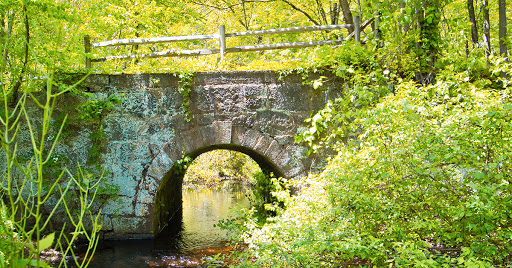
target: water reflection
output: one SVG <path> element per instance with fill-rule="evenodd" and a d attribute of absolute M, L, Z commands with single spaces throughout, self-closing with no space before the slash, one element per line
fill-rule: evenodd
<path fill-rule="evenodd" d="M 157 238 L 149 240 L 107 241 L 100 244 L 94 257 L 93 261 L 89 267 L 196 267 L 201 266 L 201 257 L 213 255 L 231 250 L 225 243 L 228 236 L 227 232 L 213 226 L 221 219 L 227 218 L 230 208 L 249 207 L 247 192 L 239 189 L 235 191 L 221 190 L 216 191 L 208 190 L 201 191 L 192 189 L 183 189 L 183 211 L 181 219 L 177 219 L 166 228 L 162 232 Z"/>

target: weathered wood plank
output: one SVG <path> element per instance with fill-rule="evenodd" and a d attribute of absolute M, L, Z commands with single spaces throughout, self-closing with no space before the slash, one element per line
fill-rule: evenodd
<path fill-rule="evenodd" d="M 283 33 L 289 33 L 308 32 L 312 31 L 331 30 L 349 28 L 353 25 L 347 24 L 343 24 L 339 25 L 325 25 L 315 26 L 295 27 L 283 28 L 263 30 L 251 31 L 224 34 L 227 37 L 247 36 L 256 35 L 274 34 Z"/>
<path fill-rule="evenodd" d="M 166 51 L 162 51 L 151 53 L 140 54 L 130 55 L 108 56 L 94 59 L 90 60 L 93 62 L 99 62 L 118 59 L 121 60 L 126 60 L 140 58 L 151 58 L 168 57 L 191 56 L 195 56 L 215 54 L 221 53 L 219 49 L 198 49 L 196 50 Z M 260 51 L 277 49 L 298 48 L 302 48 L 318 46 L 324 45 L 339 44 L 343 42 L 343 40 L 327 40 L 325 41 L 297 42 L 289 43 L 281 43 L 260 45 L 256 45 L 242 46 L 230 48 L 226 48 L 225 53 L 233 53 L 253 51 Z"/>
<path fill-rule="evenodd" d="M 324 45 L 339 44 L 343 42 L 342 40 L 328 40 L 324 41 L 318 41 L 304 42 L 282 43 L 260 45 L 238 46 L 240 47 L 227 48 L 226 53 L 248 52 L 249 51 L 260 51 L 277 49 L 298 48 L 302 48 L 318 46 Z"/>
<path fill-rule="evenodd" d="M 216 39 L 220 38 L 219 34 L 215 34 L 211 35 L 197 35 L 175 36 L 148 38 L 122 39 L 117 39 L 93 43 L 91 47 L 101 47 L 112 46 L 131 45 L 149 44 L 158 43 L 165 43 L 185 41 L 192 41 L 212 39 Z M 242 36 L 261 35 L 270 34 L 287 33 L 308 32 L 312 31 L 331 30 L 347 28 L 352 26 L 348 24 L 342 24 L 340 25 L 325 25 L 317 26 L 295 27 L 274 29 L 231 33 L 225 34 L 225 37 L 233 37 Z"/>
<path fill-rule="evenodd" d="M 90 61 L 94 62 L 100 62 L 117 59 L 122 60 L 127 60 L 141 58 L 149 58 L 170 57 L 191 56 L 195 56 L 215 54 L 219 54 L 219 49 L 198 49 L 194 50 L 187 50 L 175 51 L 169 50 L 165 51 L 161 51 L 150 53 L 127 55 L 109 56 L 97 58 Z"/>
<path fill-rule="evenodd" d="M 359 18 L 360 20 L 360 16 L 358 15 L 357 15 L 353 17 L 354 23 L 354 28 L 355 38 L 356 42 L 360 42 L 360 34 L 361 32 Z"/>
<path fill-rule="evenodd" d="M 91 52 L 91 46 L 90 37 L 87 35 L 85 35 L 84 38 L 84 42 L 85 58 L 85 65 L 86 69 L 90 69 L 91 67 L 91 60 L 88 54 Z"/>
<path fill-rule="evenodd" d="M 213 39 L 218 39 L 220 35 L 216 34 L 212 35 L 198 35 L 176 36 L 161 37 L 149 38 L 123 39 L 117 39 L 106 41 L 95 43 L 92 44 L 92 47 L 118 46 L 123 45 L 130 45 L 147 44 L 162 43 L 166 43 L 184 41 L 191 41 Z"/>

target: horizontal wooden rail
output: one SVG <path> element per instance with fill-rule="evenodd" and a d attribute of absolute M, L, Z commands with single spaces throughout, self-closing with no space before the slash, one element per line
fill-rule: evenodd
<path fill-rule="evenodd" d="M 101 62 L 109 60 L 120 59 L 154 58 L 165 57 L 195 56 L 217 54 L 221 53 L 219 49 L 198 49 L 194 50 L 185 50 L 175 51 L 171 50 L 140 54 L 133 55 L 129 55 L 109 56 L 93 59 L 90 61 L 95 62 Z M 261 45 L 257 45 L 241 46 L 237 47 L 227 48 L 224 53 L 233 53 L 255 51 L 259 51 L 279 49 L 312 47 L 317 46 L 324 45 L 341 44 L 344 40 L 327 40 L 325 41 L 297 42 L 287 43 L 281 43 Z"/>
<path fill-rule="evenodd" d="M 354 37 L 357 42 L 360 42 L 360 33 L 369 25 L 374 22 L 374 18 L 367 20 L 360 25 L 359 20 L 359 16 L 354 16 L 354 24 L 328 25 L 283 28 L 232 33 L 225 33 L 225 29 L 224 25 L 219 26 L 219 34 L 205 35 L 171 36 L 167 37 L 125 39 L 117 39 L 95 43 L 91 43 L 88 36 L 84 37 L 84 42 L 86 55 L 86 68 L 90 68 L 91 62 L 100 62 L 109 60 L 120 59 L 155 58 L 164 57 L 196 56 L 205 55 L 220 54 L 221 60 L 225 53 L 230 53 L 271 50 L 276 49 L 301 48 L 325 45 L 339 44 Z M 258 35 L 286 33 L 295 33 L 317 31 L 329 31 L 343 28 L 354 29 L 345 39 L 321 41 L 299 42 L 243 46 L 228 48 L 225 47 L 225 38 L 230 37 L 234 37 Z M 91 49 L 97 47 L 132 45 L 163 43 L 186 41 L 208 40 L 209 39 L 219 39 L 220 43 L 220 49 L 205 49 L 183 50 L 178 51 L 170 50 L 131 55 L 126 55 L 108 56 L 97 58 L 90 58 Z"/>
<path fill-rule="evenodd" d="M 131 45 L 149 44 L 162 43 L 167 43 L 185 41 L 192 41 L 212 39 L 218 39 L 220 35 L 216 34 L 211 35 L 199 35 L 177 36 L 163 37 L 147 38 L 125 39 L 117 39 L 106 41 L 91 44 L 92 47 L 100 47 L 112 46 Z"/>
<path fill-rule="evenodd" d="M 309 32 L 313 31 L 332 30 L 347 28 L 347 29 L 353 26 L 349 24 L 344 24 L 342 25 L 328 25 L 314 26 L 298 27 L 294 27 L 274 29 L 265 30 L 249 31 L 225 34 L 226 37 L 238 37 L 242 36 L 263 35 L 267 34 L 290 33 Z"/>

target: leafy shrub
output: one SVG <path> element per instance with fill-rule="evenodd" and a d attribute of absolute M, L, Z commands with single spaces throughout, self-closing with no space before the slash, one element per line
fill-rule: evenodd
<path fill-rule="evenodd" d="M 477 79 L 473 81 L 462 74 L 453 74 L 432 85 L 421 86 L 413 82 L 401 82 L 394 95 L 381 98 L 374 106 L 361 107 L 360 111 L 351 113 L 344 126 L 359 134 L 355 142 L 331 144 L 338 152 L 320 176 L 307 179 L 304 183 L 312 185 L 301 194 L 287 201 L 287 209 L 260 228 L 245 225 L 248 234 L 242 236 L 251 249 L 242 254 L 241 259 L 251 259 L 255 266 L 356 266 L 373 265 L 377 266 L 474 267 L 506 266 L 512 264 L 512 168 L 512 91 L 507 86 L 496 90 L 494 85 Z M 329 116 L 325 110 L 311 121 L 321 122 L 330 116 L 344 116 L 335 110 Z"/>

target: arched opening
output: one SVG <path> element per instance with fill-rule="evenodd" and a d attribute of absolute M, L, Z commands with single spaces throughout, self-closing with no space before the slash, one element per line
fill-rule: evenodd
<path fill-rule="evenodd" d="M 168 172 L 164 175 L 155 197 L 153 221 L 154 225 L 154 235 L 157 236 L 165 227 L 169 226 L 165 231 L 174 230 L 177 234 L 182 229 L 183 217 L 183 183 L 189 162 L 180 160 L 175 162 Z M 267 157 L 249 148 L 237 145 L 230 145 L 224 144 L 222 145 L 215 145 L 201 148 L 187 155 L 191 160 L 195 159 L 202 154 L 214 150 L 221 149 L 235 151 L 242 153 L 246 155 L 256 162 L 263 173 L 268 174 L 272 173 L 274 176 L 283 177 L 283 172 Z"/>

